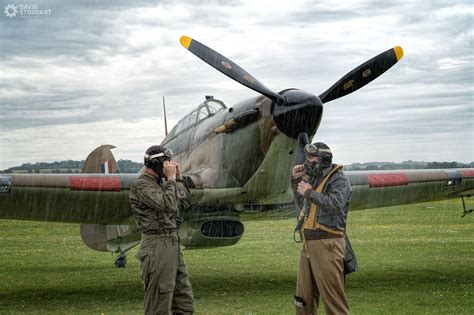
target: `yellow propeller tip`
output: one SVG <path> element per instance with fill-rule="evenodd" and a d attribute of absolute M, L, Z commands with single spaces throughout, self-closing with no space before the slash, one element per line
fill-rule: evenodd
<path fill-rule="evenodd" d="M 395 52 L 397 60 L 398 61 L 402 58 L 404 53 L 403 54 L 403 49 L 399 46 L 397 46 L 393 48 Z"/>
<path fill-rule="evenodd" d="M 181 45 L 182 44 L 187 50 L 188 48 L 189 47 L 192 40 L 190 37 L 185 36 L 181 36 L 180 41 Z"/>

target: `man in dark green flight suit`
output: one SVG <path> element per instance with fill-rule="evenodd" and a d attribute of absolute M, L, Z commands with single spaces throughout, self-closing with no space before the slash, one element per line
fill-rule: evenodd
<path fill-rule="evenodd" d="M 145 314 L 193 314 L 195 305 L 193 295 L 181 249 L 178 232 L 181 219 L 178 212 L 190 206 L 191 196 L 189 189 L 182 179 L 180 165 L 172 159 L 172 151 L 156 144 L 147 150 L 144 157 L 145 171 L 136 179 L 131 188 L 129 194 L 130 203 L 138 226 L 142 232 L 142 240 L 137 255 L 141 265 L 140 267 L 145 293 L 144 304 Z"/>

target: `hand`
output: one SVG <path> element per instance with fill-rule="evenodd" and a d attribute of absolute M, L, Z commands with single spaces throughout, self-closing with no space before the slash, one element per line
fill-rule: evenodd
<path fill-rule="evenodd" d="M 163 166 L 163 172 L 167 180 L 176 180 L 176 166 L 170 161 L 164 161 Z"/>
<path fill-rule="evenodd" d="M 292 172 L 293 178 L 297 178 L 303 176 L 305 174 L 304 167 L 304 166 L 300 164 L 301 165 L 295 165 L 293 168 Z"/>
<path fill-rule="evenodd" d="M 178 179 L 182 179 L 181 172 L 181 167 L 179 163 L 174 161 L 170 161 L 172 165 L 173 164 L 175 166 L 176 170 L 176 178 Z"/>
<path fill-rule="evenodd" d="M 298 184 L 297 191 L 300 195 L 304 196 L 304 194 L 308 189 L 312 189 L 311 185 L 303 181 L 302 181 Z"/>

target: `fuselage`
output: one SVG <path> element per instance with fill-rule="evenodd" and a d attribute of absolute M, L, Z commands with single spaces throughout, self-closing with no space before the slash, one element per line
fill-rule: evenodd
<path fill-rule="evenodd" d="M 183 172 L 191 177 L 197 188 L 216 188 L 243 187 L 261 164 L 276 133 L 274 120 L 270 112 L 271 108 L 271 99 L 261 96 L 246 100 L 231 107 L 226 107 L 222 102 L 215 100 L 207 100 L 183 118 L 171 131 L 161 144 L 173 150 L 175 157 L 181 164 L 183 168 Z M 237 122 L 224 131 L 217 133 L 216 130 L 227 122 L 249 111 L 253 111 L 257 113 L 248 113 L 253 121 Z M 205 111 L 209 104 L 219 103 L 222 107 L 217 112 L 204 115 L 200 118 L 193 113 Z M 183 123 L 188 125 L 181 129 Z M 188 121 L 192 118 L 193 122 Z"/>

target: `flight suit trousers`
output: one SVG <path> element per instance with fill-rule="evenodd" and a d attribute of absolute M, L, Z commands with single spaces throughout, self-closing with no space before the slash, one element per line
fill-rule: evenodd
<path fill-rule="evenodd" d="M 175 234 L 167 236 L 151 235 L 142 234 L 142 241 L 136 257 L 140 260 L 140 269 L 145 292 L 144 303 L 145 314 L 193 314 L 195 307 L 193 295 L 180 245 L 179 237 Z"/>
<path fill-rule="evenodd" d="M 296 315 L 302 315 L 317 314 L 319 305 L 319 298 L 322 298 L 325 308 L 327 314 L 349 314 L 349 308 L 344 286 L 343 264 L 343 260 L 345 252 L 345 242 L 344 238 L 328 238 L 330 239 L 311 240 L 307 240 L 301 252 L 300 258 L 295 301 L 296 311 Z M 309 254 L 307 254 L 306 248 Z"/>

